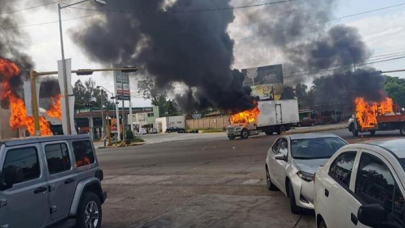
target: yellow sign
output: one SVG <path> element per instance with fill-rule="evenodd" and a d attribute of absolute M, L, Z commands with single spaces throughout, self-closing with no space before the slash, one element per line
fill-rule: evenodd
<path fill-rule="evenodd" d="M 252 88 L 252 95 L 255 96 L 259 96 L 261 100 L 271 99 L 278 100 L 281 98 L 281 94 L 283 93 L 283 84 L 265 84 L 261 85 L 255 86 L 250 87 Z"/>

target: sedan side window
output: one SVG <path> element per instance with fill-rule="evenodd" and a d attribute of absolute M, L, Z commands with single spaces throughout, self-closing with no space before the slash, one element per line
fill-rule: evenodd
<path fill-rule="evenodd" d="M 278 154 L 279 153 L 278 150 L 282 139 L 278 139 L 274 145 L 273 144 L 272 150 L 274 154 Z"/>
<path fill-rule="evenodd" d="M 345 152 L 341 154 L 333 161 L 329 171 L 329 175 L 344 187 L 349 188 L 352 171 L 357 152 Z"/>
<path fill-rule="evenodd" d="M 361 158 L 357 176 L 355 193 L 365 204 L 381 204 L 391 216 L 389 216 L 389 222 L 399 222 L 403 221 L 404 211 L 404 199 L 402 194 L 400 191 L 396 182 L 388 167 L 378 158 L 370 154 L 364 153 Z"/>
<path fill-rule="evenodd" d="M 279 153 L 286 155 L 288 155 L 288 141 L 285 139 L 281 139 L 280 147 L 279 149 Z"/>

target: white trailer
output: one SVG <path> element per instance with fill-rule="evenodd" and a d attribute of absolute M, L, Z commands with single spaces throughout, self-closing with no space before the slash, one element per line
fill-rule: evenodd
<path fill-rule="evenodd" d="M 261 132 L 265 132 L 267 135 L 271 135 L 275 132 L 280 135 L 289 130 L 293 124 L 299 122 L 299 117 L 298 102 L 295 98 L 290 100 L 266 101 L 259 101 L 258 106 L 260 113 L 257 117 L 255 123 L 239 123 L 233 124 L 227 127 L 227 134 L 229 139 L 232 140 L 238 137 L 245 139 L 253 135 L 257 135 Z"/>

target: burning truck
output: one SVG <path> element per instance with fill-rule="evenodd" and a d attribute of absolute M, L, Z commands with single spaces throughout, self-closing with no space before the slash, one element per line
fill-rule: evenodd
<path fill-rule="evenodd" d="M 280 135 L 289 130 L 293 124 L 299 122 L 298 100 L 292 99 L 290 100 L 280 100 L 276 101 L 272 100 L 266 101 L 257 101 L 255 108 L 235 114 L 230 117 L 230 121 L 231 125 L 227 127 L 227 134 L 229 139 L 233 140 L 237 137 L 241 137 L 242 139 L 246 139 L 250 136 L 257 135 L 261 132 L 265 132 L 267 135 L 271 135 L 275 132 Z"/>
<path fill-rule="evenodd" d="M 353 136 L 358 136 L 359 133 L 368 132 L 373 135 L 378 131 L 400 130 L 401 135 L 405 135 L 405 114 L 401 108 L 398 105 L 394 104 L 391 98 L 387 98 L 381 102 L 367 102 L 363 97 L 359 97 L 354 100 L 355 106 L 355 113 L 349 121 L 348 126 L 349 131 L 352 132 Z"/>

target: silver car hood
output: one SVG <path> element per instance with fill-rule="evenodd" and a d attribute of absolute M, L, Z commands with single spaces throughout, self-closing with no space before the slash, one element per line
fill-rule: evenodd
<path fill-rule="evenodd" d="M 319 167 L 325 165 L 326 163 L 329 159 L 304 159 L 300 160 L 298 159 L 294 159 L 294 163 L 299 170 L 305 172 L 313 174 L 316 172 Z"/>

